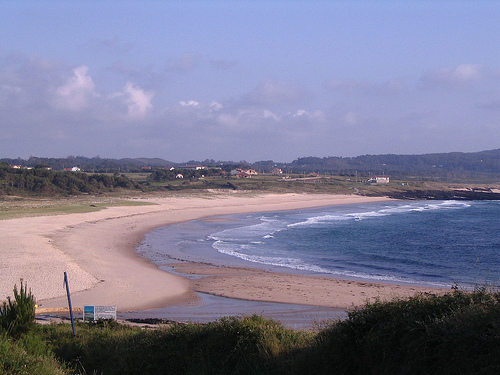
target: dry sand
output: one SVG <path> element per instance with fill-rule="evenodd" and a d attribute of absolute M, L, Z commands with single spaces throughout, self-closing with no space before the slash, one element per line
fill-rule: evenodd
<path fill-rule="evenodd" d="M 300 194 L 264 194 L 260 195 L 209 193 L 187 197 L 151 198 L 143 200 L 156 205 L 110 207 L 98 212 L 12 219 L 0 221 L 2 237 L 0 247 L 0 300 L 12 295 L 13 286 L 21 279 L 27 282 L 41 306 L 39 312 L 67 307 L 63 277 L 64 271 L 68 274 L 73 306 L 94 305 L 116 305 L 119 311 L 144 310 L 196 299 L 195 290 L 219 295 L 244 299 L 347 308 L 360 305 L 369 299 L 412 295 L 417 291 L 440 292 L 435 289 L 393 285 L 276 273 L 243 268 L 216 267 L 190 263 L 175 266 L 178 271 L 208 276 L 194 281 L 165 272 L 136 254 L 135 249 L 146 233 L 160 226 L 218 215 L 319 207 L 329 205 L 380 201 L 386 198 L 353 196 Z"/>

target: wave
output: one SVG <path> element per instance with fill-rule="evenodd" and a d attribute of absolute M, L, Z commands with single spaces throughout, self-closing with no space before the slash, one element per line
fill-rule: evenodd
<path fill-rule="evenodd" d="M 449 211 L 464 210 L 472 206 L 479 208 L 483 206 L 482 202 L 448 201 L 413 201 L 370 204 L 351 206 L 335 206 L 318 209 L 248 215 L 246 225 L 226 229 L 210 235 L 211 247 L 218 252 L 249 262 L 270 266 L 282 267 L 301 272 L 329 275 L 345 278 L 355 278 L 394 283 L 406 283 L 449 287 L 457 277 L 464 282 L 468 281 L 470 251 L 462 250 L 456 242 L 470 237 L 468 218 L 477 218 L 484 209 L 471 211 L 466 215 L 456 215 Z M 432 231 L 429 225 L 447 229 Z M 445 257 L 454 254 L 451 262 Z M 449 225 L 449 218 L 453 218 L 453 226 Z M 467 240 L 464 246 L 471 246 Z M 463 275 L 457 275 L 459 268 Z M 479 251 L 477 245 L 472 250 Z"/>
<path fill-rule="evenodd" d="M 264 265 L 282 267 L 299 271 L 303 271 L 313 273 L 331 275 L 340 277 L 344 277 L 385 282 L 401 283 L 419 285 L 432 285 L 438 287 L 449 287 L 449 284 L 433 282 L 432 284 L 403 276 L 397 276 L 386 274 L 367 273 L 358 271 L 329 269 L 305 262 L 297 258 L 292 258 L 272 256 L 252 255 L 236 251 L 232 245 L 223 241 L 216 241 L 212 246 L 221 253 L 228 255 L 233 256 L 245 261 Z"/>
<path fill-rule="evenodd" d="M 441 201 L 432 203 L 424 202 L 419 202 L 394 206 L 385 206 L 376 210 L 359 212 L 332 214 L 327 214 L 311 217 L 299 222 L 288 224 L 287 227 L 311 226 L 332 223 L 330 222 L 347 221 L 353 220 L 358 221 L 365 219 L 383 217 L 385 216 L 399 214 L 403 214 L 411 212 L 419 212 L 439 210 L 458 209 L 462 209 L 472 206 L 468 203 L 459 201 Z"/>

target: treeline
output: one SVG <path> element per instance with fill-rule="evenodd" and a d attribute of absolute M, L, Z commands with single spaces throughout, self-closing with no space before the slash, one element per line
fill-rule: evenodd
<path fill-rule="evenodd" d="M 69 156 L 65 158 L 48 158 L 31 156 L 30 158 L 26 159 L 19 158 L 15 159 L 4 158 L 0 160 L 11 165 L 17 165 L 31 168 L 42 165 L 61 171 L 67 168 L 78 167 L 83 171 L 94 173 L 126 173 L 141 172 L 143 167 L 168 167 L 178 165 L 162 159 L 150 158 L 139 158 L 135 159 L 131 158 L 114 159 L 95 157 L 90 158 L 82 156 Z"/>
<path fill-rule="evenodd" d="M 181 170 L 184 165 L 202 165 L 208 168 L 216 168 L 228 172 L 235 168 L 254 169 L 260 173 L 270 173 L 273 168 L 279 168 L 288 174 L 315 173 L 341 175 L 362 176 L 388 174 L 395 178 L 420 177 L 428 177 L 449 180 L 455 180 L 477 178 L 491 179 L 500 177 L 500 149 L 471 153 L 462 153 L 458 152 L 415 155 L 365 155 L 354 157 L 301 157 L 289 163 L 277 162 L 271 160 L 259 161 L 252 163 L 244 161 L 237 162 L 231 161 L 218 161 L 211 159 L 200 161 L 191 160 L 186 163 L 176 163 L 158 158 L 139 158 L 109 159 L 97 157 L 89 158 L 81 156 L 70 156 L 66 158 L 51 158 L 31 157 L 27 160 L 19 159 L 0 159 L 11 165 L 20 165 L 31 167 L 38 165 L 45 165 L 57 170 L 77 166 L 83 171 L 94 173 L 122 173 L 152 171 L 159 168 L 167 168 L 174 167 Z"/>
<path fill-rule="evenodd" d="M 353 174 L 357 173 L 388 174 L 395 177 L 419 176 L 424 177 L 440 177 L 446 179 L 455 179 L 477 177 L 500 177 L 500 149 L 473 153 L 447 153 L 416 155 L 367 155 L 347 158 L 337 157 L 327 157 L 323 158 L 311 157 L 304 157 L 295 160 L 285 167 L 295 171 L 315 171 L 321 173 Z"/>
<path fill-rule="evenodd" d="M 86 193 L 94 193 L 115 191 L 117 188 L 132 189 L 141 189 L 140 185 L 123 175 L 119 175 L 89 174 L 77 172 L 64 172 L 49 170 L 42 166 L 31 169 L 16 169 L 12 168 L 6 163 L 0 163 L 0 195 L 5 194 L 24 194 L 59 195 L 72 195 Z"/>

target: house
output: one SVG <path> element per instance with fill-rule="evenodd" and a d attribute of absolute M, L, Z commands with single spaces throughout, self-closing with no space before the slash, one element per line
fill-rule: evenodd
<path fill-rule="evenodd" d="M 79 172 L 82 170 L 80 168 L 75 166 L 76 167 L 68 168 L 64 168 L 64 171 Z"/>
<path fill-rule="evenodd" d="M 243 170 L 245 169 L 238 168 L 236 169 L 232 169 L 230 173 L 234 176 L 235 175 L 237 176 L 242 173 L 248 174 L 249 176 L 256 175 L 259 173 L 253 169 Z"/>
<path fill-rule="evenodd" d="M 271 172 L 273 176 L 274 175 L 279 175 L 283 173 L 282 169 L 278 168 L 273 168 Z"/>
<path fill-rule="evenodd" d="M 176 179 L 182 179 L 185 177 L 183 175 L 179 173 L 179 174 L 176 175 Z"/>
<path fill-rule="evenodd" d="M 368 183 L 373 184 L 387 184 L 391 181 L 390 180 L 389 176 L 385 175 L 381 175 L 383 176 L 372 176 L 368 181 Z"/>
<path fill-rule="evenodd" d="M 186 165 L 182 166 L 179 166 L 179 169 L 194 170 L 198 170 L 207 169 L 207 167 L 199 165 Z"/>

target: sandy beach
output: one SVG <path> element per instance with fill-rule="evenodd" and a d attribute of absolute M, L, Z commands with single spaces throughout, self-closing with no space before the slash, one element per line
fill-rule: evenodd
<path fill-rule="evenodd" d="M 218 215 L 309 208 L 340 204 L 382 201 L 387 198 L 358 196 L 299 194 L 252 194 L 238 193 L 211 193 L 182 197 L 136 198 L 154 205 L 124 206 L 109 207 L 97 212 L 1 220 L 0 227 L 2 232 L 0 274 L 0 301 L 11 295 L 13 287 L 21 279 L 27 282 L 40 305 L 39 312 L 67 308 L 67 301 L 63 284 L 63 273 L 67 271 L 74 308 L 86 305 L 116 305 L 119 311 L 145 310 L 197 299 L 196 291 L 243 299 L 346 308 L 357 306 L 375 298 L 383 299 L 411 295 L 417 292 L 440 292 L 436 289 L 335 279 L 331 278 L 285 274 L 242 268 L 217 267 L 204 264 L 187 263 L 171 265 L 178 271 L 185 274 L 207 275 L 201 279 L 191 280 L 161 270 L 134 252 L 146 233 L 161 226 Z"/>

